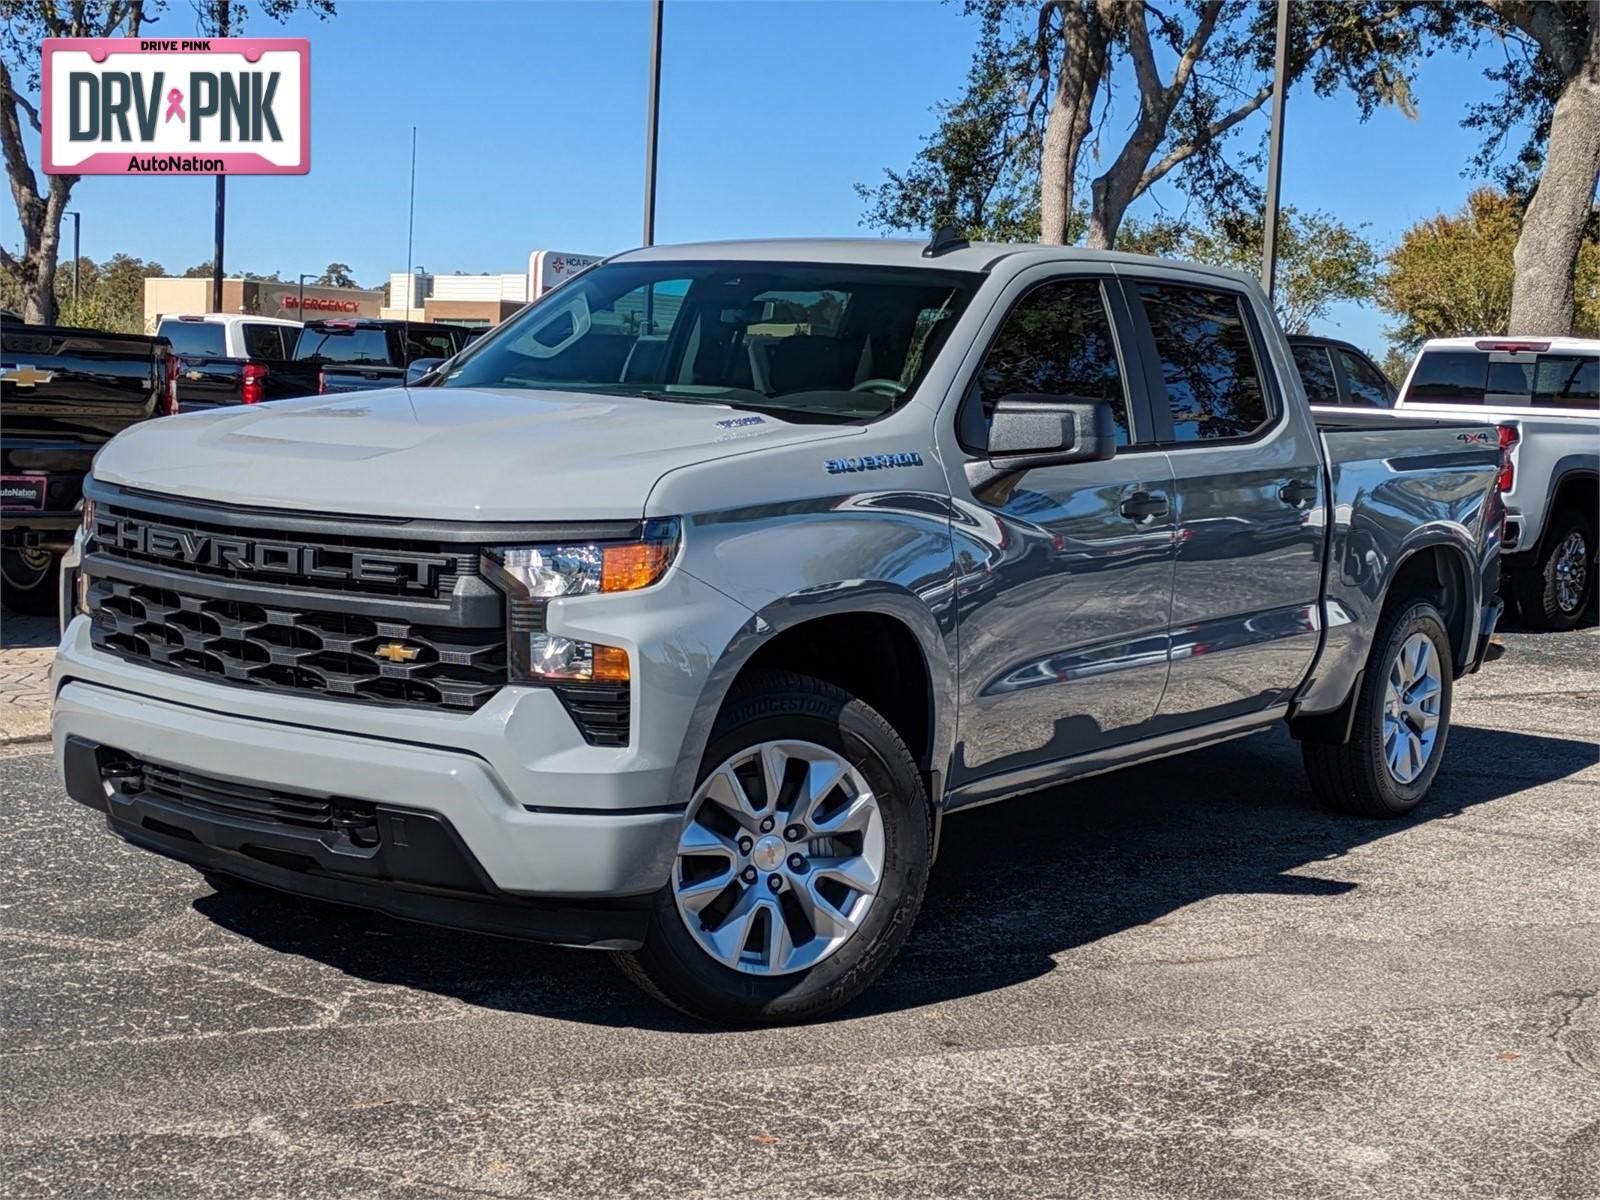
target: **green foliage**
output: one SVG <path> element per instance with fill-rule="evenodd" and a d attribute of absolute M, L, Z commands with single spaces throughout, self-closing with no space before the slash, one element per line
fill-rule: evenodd
<path fill-rule="evenodd" d="M 1377 288 L 1379 253 L 1362 231 L 1366 226 L 1352 227 L 1319 210 L 1302 215 L 1293 205 L 1281 210 L 1275 300 L 1279 319 L 1288 333 L 1306 333 L 1334 302 L 1371 300 Z M 1258 213 L 1233 213 L 1207 225 L 1194 225 L 1164 217 L 1150 222 L 1125 221 L 1119 234 L 1117 249 L 1206 263 L 1255 275 L 1260 273 L 1263 250 L 1263 221 Z"/>
<path fill-rule="evenodd" d="M 359 286 L 350 273 L 351 269 L 346 263 L 334 262 L 329 264 L 323 273 L 316 281 L 317 285 L 344 288 L 355 288 Z"/>
<path fill-rule="evenodd" d="M 966 9 L 982 21 L 964 90 L 934 109 L 939 121 L 904 171 L 886 170 L 882 182 L 855 188 L 865 203 L 864 225 L 885 231 L 925 231 L 951 223 L 967 236 L 998 240 L 1033 240 L 1038 236 L 1041 161 L 1053 90 L 1066 63 L 1086 53 L 1104 53 L 1109 68 L 1135 59 L 1130 31 L 1146 28 L 1156 63 L 1168 63 L 1193 50 L 1197 57 L 1192 74 L 1155 81 L 1180 91 L 1148 154 L 1134 154 L 1137 196 L 1171 172 L 1180 189 L 1213 221 L 1261 206 L 1261 143 L 1239 144 L 1238 124 L 1270 98 L 1276 0 L 1191 0 L 1162 9 L 1082 0 L 966 0 Z M 1291 7 L 1289 79 L 1306 81 L 1322 97 L 1349 90 L 1365 118 L 1384 103 L 1414 112 L 1410 79 L 1425 50 L 1422 37 L 1434 19 L 1425 6 L 1369 0 L 1300 0 Z M 1117 103 L 1108 69 L 1093 102 L 1073 190 L 1079 194 L 1092 171 L 1114 166 L 1130 136 L 1130 122 L 1149 106 L 1140 89 L 1123 89 Z M 1073 42 L 1061 11 L 1082 9 L 1086 25 L 1107 35 L 1103 48 Z M 1068 228 L 1068 242 L 1081 236 L 1085 221 Z"/>
<path fill-rule="evenodd" d="M 1514 269 L 1513 254 L 1522 229 L 1523 202 L 1491 187 L 1473 191 L 1466 205 L 1455 214 L 1441 213 L 1409 227 L 1387 257 L 1387 271 L 1377 294 L 1381 306 L 1399 319 L 1392 338 L 1402 348 L 1413 349 L 1423 340 L 1434 337 L 1505 334 L 1510 317 Z M 1600 232 L 1593 221 L 1578 255 L 1575 283 L 1576 314 L 1574 332 L 1585 337 L 1600 334 Z"/>

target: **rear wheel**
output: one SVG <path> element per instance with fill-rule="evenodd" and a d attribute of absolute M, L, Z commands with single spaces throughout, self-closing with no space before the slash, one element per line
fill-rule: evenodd
<path fill-rule="evenodd" d="M 1390 818 L 1406 815 L 1422 801 L 1437 774 L 1447 741 L 1453 682 L 1453 662 L 1446 628 L 1438 610 L 1424 598 L 1399 602 L 1382 619 L 1368 666 L 1362 678 L 1349 741 L 1339 745 L 1302 742 L 1303 759 L 1314 791 L 1328 805 L 1361 815 Z"/>
<path fill-rule="evenodd" d="M 1524 621 L 1536 628 L 1557 631 L 1574 628 L 1582 619 L 1589 605 L 1595 585 L 1595 534 L 1590 522 L 1580 513 L 1570 510 L 1556 512 L 1535 564 L 1517 572 L 1513 579 L 1520 615 Z"/>
<path fill-rule="evenodd" d="M 694 1016 L 727 1024 L 783 1023 L 817 1018 L 845 1004 L 866 989 L 888 966 L 909 933 L 925 891 L 931 851 L 930 810 L 921 777 L 903 740 L 876 710 L 828 683 L 791 673 L 758 672 L 731 696 L 718 718 L 685 819 L 670 880 L 655 899 L 645 945 L 618 960 L 625 974 L 655 997 Z"/>
<path fill-rule="evenodd" d="M 59 556 L 47 550 L 35 548 L 0 549 L 0 603 L 15 612 L 27 615 L 50 615 L 56 613 L 59 603 L 57 569 L 59 565 Z"/>

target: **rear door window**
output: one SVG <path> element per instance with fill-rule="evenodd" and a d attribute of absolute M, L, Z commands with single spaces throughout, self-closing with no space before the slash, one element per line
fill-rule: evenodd
<path fill-rule="evenodd" d="M 288 348 L 285 335 L 293 331 L 292 327 L 255 323 L 246 323 L 241 326 L 243 342 L 246 356 L 253 359 L 282 359 L 288 356 Z"/>
<path fill-rule="evenodd" d="M 199 321 L 163 320 L 158 329 L 158 336 L 167 338 L 172 345 L 174 355 L 187 357 L 222 357 L 226 354 L 224 328 L 221 324 Z"/>
<path fill-rule="evenodd" d="M 1141 284 L 1138 289 L 1157 350 L 1173 423 L 1173 438 L 1178 442 L 1210 441 L 1248 437 L 1267 423 L 1269 416 L 1262 373 L 1257 362 L 1242 297 L 1233 292 L 1167 284 Z"/>
<path fill-rule="evenodd" d="M 1314 345 L 1297 345 L 1292 347 L 1292 355 L 1298 369 L 1310 404 L 1336 407 L 1340 402 L 1336 380 L 1326 347 Z"/>
<path fill-rule="evenodd" d="M 1389 383 L 1365 357 L 1339 349 L 1338 354 L 1346 374 L 1352 405 L 1384 408 L 1391 407 L 1393 394 Z"/>

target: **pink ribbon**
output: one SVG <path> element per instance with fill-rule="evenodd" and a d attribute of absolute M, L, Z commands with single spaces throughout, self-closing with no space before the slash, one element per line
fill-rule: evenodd
<path fill-rule="evenodd" d="M 182 106 L 183 94 L 180 89 L 174 88 L 168 94 L 169 105 L 163 122 L 168 122 L 176 116 L 180 121 L 187 120 Z"/>

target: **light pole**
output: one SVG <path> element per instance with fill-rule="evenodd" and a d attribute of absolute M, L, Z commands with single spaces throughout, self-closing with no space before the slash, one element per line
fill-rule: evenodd
<path fill-rule="evenodd" d="M 79 309 L 80 291 L 80 249 L 81 213 L 74 211 L 67 211 L 62 215 L 71 217 L 74 223 L 72 276 L 73 292 L 74 319 L 80 319 Z"/>
<path fill-rule="evenodd" d="M 648 102 L 643 235 L 643 246 L 652 246 L 654 241 L 656 163 L 659 121 L 661 38 L 664 0 L 652 0 L 652 19 L 651 63 Z"/>
<path fill-rule="evenodd" d="M 1274 87 L 1269 149 L 1268 173 L 1264 215 L 1262 281 L 1269 303 L 1273 300 L 1277 252 L 1277 230 L 1281 181 L 1282 137 L 1287 89 L 1286 65 L 1290 0 L 1278 0 L 1274 65 Z"/>
<path fill-rule="evenodd" d="M 318 278 L 317 273 L 301 273 L 298 278 L 298 284 L 299 292 L 297 302 L 297 316 L 299 320 L 304 321 L 304 287 L 306 278 Z"/>

